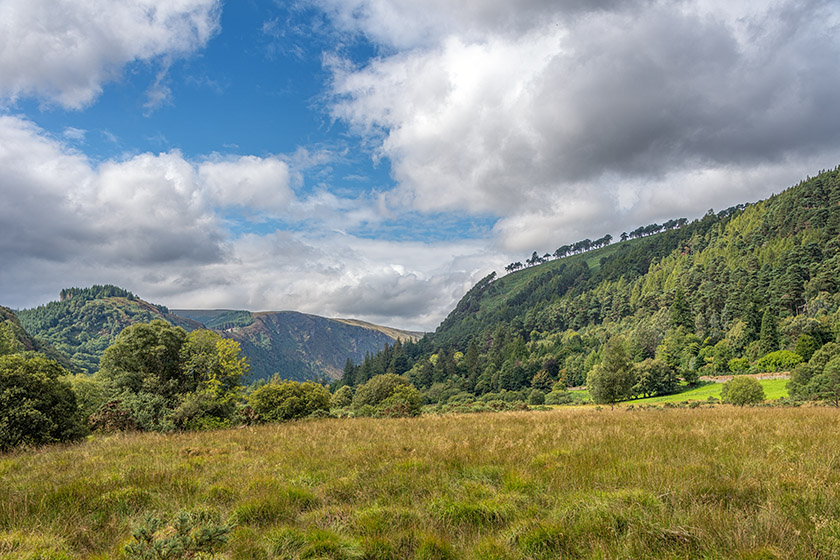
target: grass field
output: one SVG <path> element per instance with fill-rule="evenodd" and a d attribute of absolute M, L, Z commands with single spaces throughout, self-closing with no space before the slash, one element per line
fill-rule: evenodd
<path fill-rule="evenodd" d="M 669 395 L 637 399 L 628 401 L 624 404 L 643 405 L 670 402 L 697 401 L 707 401 L 709 397 L 720 399 L 723 384 L 710 382 L 697 387 L 680 393 Z M 788 396 L 787 385 L 789 379 L 758 379 L 764 390 L 766 400 L 776 400 L 780 398 Z"/>
<path fill-rule="evenodd" d="M 833 408 L 740 408 L 720 406 L 713 409 L 613 410 L 582 409 L 420 417 L 415 419 L 330 419 L 225 431 L 169 435 L 139 434 L 97 437 L 81 444 L 0 455 L 0 558 L 118 558 L 134 527 L 150 512 L 168 521 L 181 509 L 237 524 L 219 558 L 520 559 L 578 558 L 619 559 L 654 558 L 751 559 L 840 557 L 840 412 Z"/>

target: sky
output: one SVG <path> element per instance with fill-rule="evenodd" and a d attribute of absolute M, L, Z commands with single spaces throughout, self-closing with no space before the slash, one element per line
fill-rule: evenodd
<path fill-rule="evenodd" d="M 595 238 L 678 217 L 698 218 L 710 210 L 763 199 L 840 162 L 840 3 L 830 0 L 425 0 L 0 0 L 0 305 L 21 309 L 54 301 L 63 287 L 116 284 L 147 300 L 177 308 L 294 310 L 331 317 L 351 317 L 405 329 L 433 330 L 474 282 L 511 262 L 585 238 Z"/>

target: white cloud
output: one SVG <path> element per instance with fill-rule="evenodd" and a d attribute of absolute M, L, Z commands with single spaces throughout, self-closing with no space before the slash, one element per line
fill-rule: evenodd
<path fill-rule="evenodd" d="M 87 131 L 86 130 L 73 127 L 67 127 L 63 130 L 62 135 L 69 140 L 79 142 L 83 142 L 85 139 Z"/>
<path fill-rule="evenodd" d="M 385 53 L 358 68 L 335 57 L 328 59 L 333 73 L 333 115 L 348 124 L 392 163 L 392 174 L 399 187 L 387 197 L 393 208 L 408 207 L 422 211 L 488 212 L 501 218 L 495 230 L 505 247 L 523 250 L 561 235 L 587 235 L 640 225 L 650 216 L 671 217 L 669 211 L 696 217 L 709 208 L 760 199 L 809 172 L 835 165 L 840 137 L 840 110 L 832 100 L 840 86 L 840 39 L 834 31 L 840 24 L 838 4 L 822 0 L 777 3 L 688 1 L 640 2 L 438 2 L 419 4 L 403 0 L 362 0 L 347 2 L 319 2 L 342 29 L 360 32 L 382 45 Z"/>
<path fill-rule="evenodd" d="M 80 153 L 54 140 L 26 119 L 0 115 L 0 193 L 5 204 L 0 205 L 0 259 L 4 264 L 0 277 L 1 304 L 24 308 L 50 301 L 62 287 L 109 283 L 124 286 L 145 298 L 174 307 L 236 307 L 257 310 L 297 310 L 330 316 L 356 317 L 400 327 L 432 330 L 473 282 L 504 261 L 488 254 L 482 241 L 459 241 L 435 243 L 399 242 L 365 239 L 333 230 L 377 220 L 376 196 L 345 200 L 323 190 L 299 200 L 290 187 L 292 157 L 213 156 L 202 161 L 191 161 L 177 151 L 139 154 L 124 160 L 109 160 L 96 165 Z M 306 231 L 277 231 L 232 235 L 226 212 L 235 207 L 252 216 L 281 217 L 289 221 L 307 220 Z"/>
<path fill-rule="evenodd" d="M 241 156 L 236 158 L 211 160 L 200 165 L 198 170 L 200 179 L 206 187 L 207 193 L 211 200 L 220 206 L 258 208 L 264 212 L 280 213 L 287 209 L 294 196 L 290 188 L 290 172 L 288 164 L 274 157 L 262 158 L 254 156 Z"/>
<path fill-rule="evenodd" d="M 101 92 L 104 83 L 117 79 L 124 65 L 137 61 L 151 61 L 164 56 L 169 58 L 186 56 L 203 47 L 219 28 L 220 0 L 108 0 L 86 1 L 62 0 L 6 0 L 0 4 L 0 98 L 13 102 L 20 97 L 32 96 L 70 108 L 79 109 L 91 103 Z M 155 104 L 166 98 L 158 95 Z"/>

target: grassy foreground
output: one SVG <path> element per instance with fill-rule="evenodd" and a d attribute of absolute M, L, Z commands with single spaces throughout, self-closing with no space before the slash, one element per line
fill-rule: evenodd
<path fill-rule="evenodd" d="M 580 558 L 749 558 L 840 558 L 840 412 L 832 408 L 718 408 L 614 411 L 585 409 L 419 417 L 415 419 L 329 419 L 246 429 L 172 435 L 138 434 L 96 438 L 80 444 L 0 456 L 0 558 L 118 558 L 132 530 L 149 512 L 167 520 L 183 508 L 237 524 L 219 558 L 521 559 Z"/>

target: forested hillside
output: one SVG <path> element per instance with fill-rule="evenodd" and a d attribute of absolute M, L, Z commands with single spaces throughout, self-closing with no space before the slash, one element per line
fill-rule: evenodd
<path fill-rule="evenodd" d="M 602 347 L 609 338 L 619 336 L 636 367 L 658 360 L 689 383 L 701 374 L 791 369 L 838 335 L 838 281 L 840 270 L 840 170 L 823 172 L 765 201 L 709 213 L 692 223 L 676 219 L 674 228 L 644 237 L 645 228 L 633 239 L 526 268 L 497 279 L 494 272 L 473 287 L 433 334 L 418 342 L 392 347 L 347 370 L 343 383 L 355 385 L 384 372 L 404 374 L 434 400 L 507 391 L 550 391 L 555 385 L 582 386 L 593 368 L 602 361 Z M 637 387 L 639 395 L 657 393 L 656 388 Z"/>
<path fill-rule="evenodd" d="M 171 314 L 165 306 L 155 305 L 142 300 L 129 291 L 110 285 L 96 285 L 89 288 L 75 288 L 65 289 L 60 292 L 60 299 L 35 308 L 18 311 L 17 315 L 25 329 L 37 337 L 45 340 L 69 358 L 71 370 L 75 372 L 92 373 L 98 370 L 100 358 L 105 349 L 113 343 L 117 336 L 127 325 L 161 319 L 190 331 L 203 327 L 200 323 Z"/>

